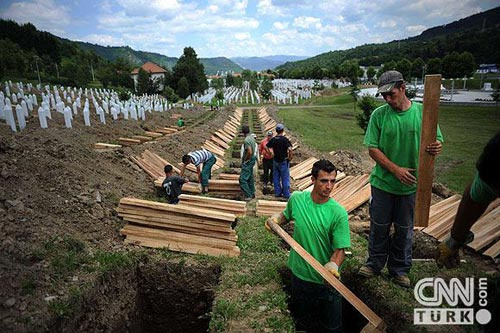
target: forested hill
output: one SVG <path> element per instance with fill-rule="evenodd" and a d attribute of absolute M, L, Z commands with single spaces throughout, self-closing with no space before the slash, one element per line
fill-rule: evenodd
<path fill-rule="evenodd" d="M 119 58 L 125 59 L 131 63 L 138 66 L 148 61 L 153 62 L 165 68 L 172 69 L 178 59 L 177 57 L 169 57 L 161 54 L 134 50 L 128 46 L 115 47 L 109 46 L 104 46 L 83 42 L 74 42 L 82 49 L 87 50 L 91 50 L 105 59 L 113 61 Z M 238 65 L 229 59 L 222 57 L 216 58 L 200 58 L 200 62 L 204 65 L 205 73 L 209 75 L 214 74 L 218 71 L 228 71 L 241 72 L 243 69 Z"/>
<path fill-rule="evenodd" d="M 472 53 L 476 63 L 500 63 L 500 22 L 500 7 L 499 7 L 441 26 L 428 29 L 417 36 L 402 40 L 395 40 L 390 42 L 377 44 L 368 44 L 345 50 L 327 52 L 305 60 L 294 62 L 289 62 L 277 67 L 276 70 L 283 72 L 294 70 L 304 71 L 313 68 L 331 68 L 339 65 L 345 60 L 358 60 L 359 65 L 369 66 L 381 64 L 406 58 L 412 60 L 419 57 L 425 61 L 435 58 L 441 58 L 454 51 L 461 53 L 465 51 Z"/>

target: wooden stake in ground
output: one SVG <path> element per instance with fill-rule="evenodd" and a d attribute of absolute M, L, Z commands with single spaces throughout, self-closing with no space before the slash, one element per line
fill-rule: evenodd
<path fill-rule="evenodd" d="M 329 272 L 311 255 L 276 223 L 269 221 L 268 223 L 271 229 L 277 234 L 286 242 L 310 265 L 356 309 L 369 321 L 369 326 L 378 331 L 383 331 L 387 328 L 385 322 L 376 314 L 353 293 L 341 282 Z"/>
<path fill-rule="evenodd" d="M 438 110 L 440 98 L 441 75 L 425 75 L 425 81 L 423 103 L 422 127 L 420 145 L 417 190 L 416 196 L 415 215 L 414 225 L 418 227 L 426 227 L 428 224 L 434 166 L 435 156 L 426 152 L 426 147 L 436 140 L 438 117 Z"/>

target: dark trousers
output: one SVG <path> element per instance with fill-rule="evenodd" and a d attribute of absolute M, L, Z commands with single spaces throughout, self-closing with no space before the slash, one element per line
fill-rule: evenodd
<path fill-rule="evenodd" d="M 412 249 L 413 223 L 415 199 L 415 194 L 405 195 L 395 195 L 376 188 L 372 186 L 372 197 L 369 210 L 370 214 L 369 256 L 366 264 L 377 272 L 381 272 L 387 261 L 387 268 L 391 276 L 405 275 L 409 273 L 412 263 Z M 394 235 L 390 235 L 391 224 L 394 224 Z"/>
<path fill-rule="evenodd" d="M 273 180 L 273 159 L 264 159 L 263 157 L 262 161 L 263 169 L 263 181 L 265 186 L 267 186 L 268 182 Z"/>
<path fill-rule="evenodd" d="M 296 321 L 296 330 L 305 330 L 308 332 L 342 332 L 342 299 L 339 293 L 332 288 L 322 284 L 318 284 L 302 280 L 292 274 L 292 313 Z"/>

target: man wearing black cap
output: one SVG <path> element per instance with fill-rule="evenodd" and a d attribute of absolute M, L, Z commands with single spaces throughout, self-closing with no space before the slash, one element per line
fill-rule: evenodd
<path fill-rule="evenodd" d="M 406 87 L 402 74 L 397 71 L 392 70 L 383 73 L 380 78 L 377 93 L 381 94 L 387 103 L 374 110 L 370 119 L 364 141 L 364 145 L 368 147 L 370 156 L 375 160 L 376 165 L 372 171 L 370 179 L 372 194 L 370 206 L 370 215 L 369 256 L 365 265 L 360 269 L 359 274 L 366 277 L 370 277 L 380 273 L 386 264 L 389 272 L 396 284 L 405 287 L 410 287 L 410 281 L 407 275 L 411 267 L 412 259 L 412 243 L 414 210 L 422 119 L 422 104 L 410 101 L 405 94 Z M 437 132 L 437 140 L 426 147 L 426 152 L 433 155 L 441 153 L 443 138 L 438 125 Z M 390 237 L 390 228 L 394 222 L 394 234 Z"/>
<path fill-rule="evenodd" d="M 292 143 L 283 135 L 284 129 L 284 124 L 277 124 L 276 129 L 277 135 L 270 140 L 269 141 L 266 146 L 266 151 L 274 156 L 273 166 L 273 177 L 274 193 L 275 197 L 283 197 L 287 199 L 290 197 L 290 186 L 289 163 L 292 157 Z"/>

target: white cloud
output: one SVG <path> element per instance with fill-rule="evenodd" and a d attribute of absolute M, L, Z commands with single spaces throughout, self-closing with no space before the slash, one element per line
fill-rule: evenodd
<path fill-rule="evenodd" d="M 174 15 L 174 11 L 178 10 L 182 7 L 177 0 L 117 0 L 117 3 L 126 11 L 127 15 L 133 16 L 162 15 L 169 14 Z"/>
<path fill-rule="evenodd" d="M 278 30 L 284 30 L 284 29 L 288 28 L 289 24 L 289 22 L 274 22 L 272 26 Z"/>
<path fill-rule="evenodd" d="M 213 14 L 217 13 L 219 9 L 220 8 L 216 5 L 211 5 L 207 7 L 208 11 Z"/>
<path fill-rule="evenodd" d="M 242 33 L 237 33 L 233 36 L 238 40 L 240 41 L 243 40 L 250 39 L 251 36 L 250 35 L 248 32 L 240 32 Z"/>
<path fill-rule="evenodd" d="M 111 35 L 103 34 L 90 34 L 78 40 L 80 40 L 86 42 L 97 44 L 105 46 L 122 46 L 126 45 L 126 43 L 123 38 L 119 38 Z"/>
<path fill-rule="evenodd" d="M 259 0 L 258 4 L 257 5 L 257 13 L 260 15 L 281 16 L 286 16 L 285 10 L 283 8 L 276 6 L 273 5 L 272 0 Z"/>
<path fill-rule="evenodd" d="M 25 23 L 30 22 L 35 25 L 38 29 L 48 31 L 55 33 L 60 33 L 70 24 L 71 20 L 69 13 L 69 7 L 64 5 L 57 4 L 52 0 L 32 0 L 34 1 L 20 2 L 13 2 L 6 10 L 2 12 L 1 17 L 13 20 L 20 23 Z"/>
<path fill-rule="evenodd" d="M 387 19 L 380 22 L 376 25 L 377 27 L 386 28 L 393 28 L 397 26 L 397 22 L 395 20 L 391 19 Z"/>
<path fill-rule="evenodd" d="M 307 29 L 313 27 L 317 29 L 321 29 L 321 20 L 318 18 L 313 17 L 299 16 L 294 19 L 293 25 L 300 28 Z"/>
<path fill-rule="evenodd" d="M 413 26 L 408 26 L 406 27 L 406 31 L 408 31 L 411 35 L 415 35 L 419 34 L 424 31 L 427 27 L 423 25 L 411 25 Z"/>

